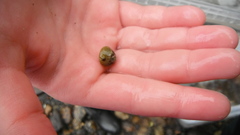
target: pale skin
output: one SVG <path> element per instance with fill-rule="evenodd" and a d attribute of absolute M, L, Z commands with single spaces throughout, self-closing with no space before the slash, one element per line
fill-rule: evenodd
<path fill-rule="evenodd" d="M 148 116 L 162 116 L 191 119 L 212 120 L 218 120 L 223 118 L 229 113 L 230 107 L 228 99 L 220 93 L 203 89 L 181 86 L 176 83 L 189 83 L 213 79 L 230 78 L 237 76 L 240 71 L 240 54 L 234 49 L 238 41 L 238 37 L 235 31 L 225 26 L 201 26 L 205 21 L 205 14 L 199 9 L 191 6 L 171 7 L 144 7 L 131 3 L 115 0 L 68 0 L 64 1 L 38 0 L 34 1 L 26 0 L 17 0 L 13 1 L 1 0 L 0 6 L 0 107 L 1 122 L 0 127 L 0 134 L 14 135 L 19 134 L 49 135 L 56 134 L 50 122 L 42 112 L 42 107 L 31 86 L 39 88 L 53 97 L 67 103 L 84 106 L 121 111 L 133 114 Z M 116 63 L 110 67 L 103 67 L 98 60 L 98 55 L 101 48 L 107 45 L 115 51 L 117 58 Z"/>

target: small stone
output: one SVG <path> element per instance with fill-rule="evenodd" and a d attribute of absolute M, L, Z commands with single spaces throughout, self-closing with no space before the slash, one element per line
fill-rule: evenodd
<path fill-rule="evenodd" d="M 85 116 L 86 115 L 86 111 L 85 111 L 84 107 L 80 106 L 74 106 L 73 112 L 73 116 L 75 119 L 79 119 L 79 121 L 83 121 L 82 120 Z"/>
<path fill-rule="evenodd" d="M 81 128 L 84 124 L 84 122 L 83 124 L 80 120 L 79 122 L 79 119 L 73 119 L 72 123 L 74 131 L 75 130 L 77 130 Z"/>
<path fill-rule="evenodd" d="M 59 114 L 57 110 L 53 110 L 53 112 L 51 116 L 50 115 L 50 120 L 55 130 L 58 131 L 62 129 L 63 125 L 61 122 L 60 114 Z"/>
<path fill-rule="evenodd" d="M 98 109 L 92 108 L 85 108 L 87 113 L 88 113 L 88 114 L 96 123 L 97 124 L 105 131 L 110 133 L 117 134 L 121 129 L 121 125 L 120 120 L 116 117 L 112 111 Z"/>
<path fill-rule="evenodd" d="M 154 135 L 164 135 L 164 130 L 162 126 L 158 126 L 154 128 Z"/>
<path fill-rule="evenodd" d="M 147 135 L 148 133 L 148 129 L 150 128 L 144 127 L 139 127 L 141 128 L 137 131 L 137 135 Z"/>
<path fill-rule="evenodd" d="M 114 112 L 114 113 L 116 117 L 117 117 L 122 120 L 126 120 L 129 119 L 129 114 L 117 111 Z"/>
<path fill-rule="evenodd" d="M 141 126 L 143 127 L 147 127 L 147 128 L 151 126 L 149 119 L 145 118 L 143 118 L 141 122 Z"/>
<path fill-rule="evenodd" d="M 84 127 L 87 131 L 91 134 L 95 133 L 97 129 L 96 125 L 94 121 L 90 120 L 91 121 L 86 121 Z"/>
<path fill-rule="evenodd" d="M 69 130 L 63 130 L 63 135 L 71 135 L 72 132 Z"/>
<path fill-rule="evenodd" d="M 82 128 L 78 130 L 74 130 L 71 135 L 89 135 L 89 133 L 83 128 Z"/>
<path fill-rule="evenodd" d="M 133 116 L 132 119 L 132 123 L 135 124 L 139 123 L 140 122 L 140 118 L 137 116 Z"/>
<path fill-rule="evenodd" d="M 74 106 L 73 113 L 73 118 L 72 125 L 73 123 L 73 128 L 76 130 L 80 129 L 83 125 L 82 120 L 85 116 L 86 115 L 86 111 L 85 111 L 84 107 L 78 106 Z"/>
<path fill-rule="evenodd" d="M 133 127 L 135 126 L 128 122 L 123 122 L 123 129 L 127 132 L 129 133 L 134 131 L 135 128 Z"/>
<path fill-rule="evenodd" d="M 153 125 L 161 125 L 163 128 L 166 124 L 165 119 L 161 117 L 151 117 L 150 119 L 153 123 Z"/>
<path fill-rule="evenodd" d="M 45 104 L 43 105 L 44 111 L 44 112 L 48 117 L 52 111 L 52 106 L 47 104 Z"/>
<path fill-rule="evenodd" d="M 66 106 L 66 107 L 61 108 L 61 114 L 63 119 L 65 123 L 65 124 L 69 124 L 70 123 L 72 118 L 71 115 L 71 111 L 70 107 Z"/>

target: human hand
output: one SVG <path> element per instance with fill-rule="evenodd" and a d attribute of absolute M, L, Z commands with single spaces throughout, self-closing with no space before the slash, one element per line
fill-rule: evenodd
<path fill-rule="evenodd" d="M 32 85 L 43 90 L 53 97 L 67 103 L 104 109 L 116 110 L 146 116 L 163 116 L 192 119 L 215 120 L 224 118 L 229 112 L 230 104 L 226 97 L 216 92 L 202 89 L 182 86 L 176 83 L 188 83 L 207 80 L 236 77 L 239 73 L 240 57 L 238 52 L 233 49 L 237 44 L 238 38 L 236 34 L 232 29 L 222 26 L 200 26 L 205 22 L 205 17 L 202 11 L 196 8 L 188 6 L 176 7 L 143 7 L 128 2 L 109 0 L 54 1 L 39 0 L 34 2 L 23 0 L 10 1 L 2 0 L 0 4 L 0 42 L 1 50 L 0 65 L 1 69 L 0 76 L 0 115 L 4 122 L 0 124 L 0 134 L 54 134 L 54 131 L 46 117 L 42 112 L 41 106 L 33 90 Z M 98 58 L 100 49 L 106 45 L 115 50 L 117 58 L 116 62 L 113 66 L 106 68 L 100 65 Z"/>

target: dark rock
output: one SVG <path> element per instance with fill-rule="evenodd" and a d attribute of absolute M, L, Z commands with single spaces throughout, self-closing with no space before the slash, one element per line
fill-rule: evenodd
<path fill-rule="evenodd" d="M 63 127 L 63 124 L 62 124 L 60 115 L 58 111 L 57 110 L 53 110 L 51 117 L 50 115 L 50 120 L 53 126 L 56 131 L 60 131 Z"/>
<path fill-rule="evenodd" d="M 82 128 L 78 130 L 74 130 L 71 135 L 89 135 L 89 133 L 83 128 Z"/>
<path fill-rule="evenodd" d="M 90 108 L 85 108 L 86 111 L 99 126 L 106 131 L 112 133 L 116 134 L 120 132 L 121 128 L 121 125 L 119 120 L 114 114 L 112 111 L 103 110 Z"/>

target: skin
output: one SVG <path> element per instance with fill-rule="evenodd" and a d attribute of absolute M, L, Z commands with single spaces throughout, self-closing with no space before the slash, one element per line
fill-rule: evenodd
<path fill-rule="evenodd" d="M 0 114 L 1 118 L 0 133 L 10 135 L 21 134 L 38 135 L 47 134 L 51 135 L 56 134 L 49 121 L 42 112 L 42 108 L 33 90 L 32 85 L 41 89 L 53 97 L 67 103 L 105 109 L 116 110 L 139 115 L 152 116 L 162 116 L 191 119 L 212 120 L 218 120 L 223 118 L 229 113 L 230 107 L 228 99 L 222 94 L 212 91 L 178 85 L 177 83 L 188 83 L 206 80 L 236 77 L 240 71 L 240 54 L 234 50 L 238 41 L 238 37 L 235 31 L 225 26 L 201 26 L 205 21 L 205 14 L 199 9 L 191 6 L 171 7 L 144 7 L 130 3 L 116 0 L 68 0 L 64 1 L 38 0 L 33 1 L 27 0 L 0 0 L 0 7 L 0 106 Z M 116 52 L 117 62 L 109 68 L 103 67 L 98 60 L 99 50 L 106 45 L 110 46 Z"/>

